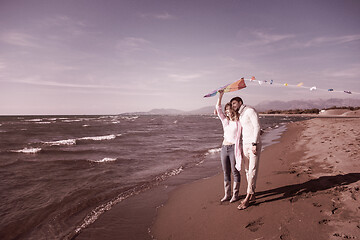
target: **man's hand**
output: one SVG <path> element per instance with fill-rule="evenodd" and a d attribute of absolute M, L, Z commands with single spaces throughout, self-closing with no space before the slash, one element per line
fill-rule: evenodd
<path fill-rule="evenodd" d="M 257 146 L 252 146 L 252 151 L 254 155 L 257 155 Z"/>

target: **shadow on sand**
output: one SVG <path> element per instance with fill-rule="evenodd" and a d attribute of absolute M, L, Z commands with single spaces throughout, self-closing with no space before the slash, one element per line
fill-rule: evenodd
<path fill-rule="evenodd" d="M 284 199 L 288 199 L 292 200 L 291 198 L 304 194 L 309 193 L 314 193 L 320 191 L 327 190 L 336 187 L 344 186 L 358 181 L 360 180 L 360 173 L 350 173 L 343 175 L 340 174 L 335 176 L 324 176 L 299 184 L 285 186 L 269 190 L 258 192 L 256 194 L 256 203 L 251 205 L 258 205 L 264 203 L 271 202 Z"/>

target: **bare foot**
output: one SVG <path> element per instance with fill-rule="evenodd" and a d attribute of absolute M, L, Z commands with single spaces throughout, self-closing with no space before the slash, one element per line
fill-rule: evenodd
<path fill-rule="evenodd" d="M 241 202 L 241 203 L 237 208 L 240 210 L 245 210 L 248 206 L 249 208 L 249 201 L 245 201 Z"/>

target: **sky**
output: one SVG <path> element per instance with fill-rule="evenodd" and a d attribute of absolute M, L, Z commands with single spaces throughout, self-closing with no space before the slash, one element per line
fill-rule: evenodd
<path fill-rule="evenodd" d="M 266 80 L 293 85 L 303 82 L 304 86 L 326 89 L 330 88 L 360 93 L 360 1 L 354 0 L 183 0 L 0 0 L 0 115 L 57 114 L 117 114 L 127 112 L 148 111 L 155 108 L 168 108 L 188 111 L 216 104 L 217 97 L 203 98 L 204 95 L 219 87 L 245 77 L 255 76 L 258 80 Z M 338 98 L 360 98 L 360 94 L 348 94 L 341 92 L 311 91 L 301 88 L 262 85 L 249 83 L 248 87 L 239 91 L 225 94 L 224 102 L 235 96 L 241 96 L 246 104 L 254 106 L 263 102 L 277 100 L 281 101 Z"/>

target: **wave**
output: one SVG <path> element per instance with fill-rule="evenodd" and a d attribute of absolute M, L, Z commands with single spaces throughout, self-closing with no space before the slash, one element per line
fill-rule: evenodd
<path fill-rule="evenodd" d="M 100 160 L 90 160 L 91 162 L 100 163 L 108 162 L 112 162 L 117 160 L 117 158 L 104 158 Z"/>
<path fill-rule="evenodd" d="M 45 142 L 43 143 L 51 146 L 69 145 L 75 145 L 76 143 L 76 139 L 68 139 L 66 140 L 61 140 L 55 141 Z"/>
<path fill-rule="evenodd" d="M 216 153 L 221 152 L 221 148 L 212 148 L 214 149 L 209 149 L 206 154 L 206 155 L 211 154 L 212 154 Z"/>
<path fill-rule="evenodd" d="M 63 122 L 79 122 L 83 120 L 81 119 L 75 119 L 71 120 L 67 119 L 62 121 Z"/>
<path fill-rule="evenodd" d="M 126 117 L 122 117 L 122 119 L 129 120 L 133 121 L 139 118 L 139 116 L 134 116 L 130 117 L 124 116 Z"/>
<path fill-rule="evenodd" d="M 49 122 L 48 121 L 44 122 L 34 122 L 37 124 L 51 124 L 53 122 Z"/>
<path fill-rule="evenodd" d="M 123 135 L 121 134 L 115 134 L 117 135 L 111 134 L 113 135 L 97 136 L 89 137 L 85 137 L 73 139 L 60 140 L 54 141 L 44 142 L 42 143 L 48 145 L 52 146 L 69 145 L 76 145 L 78 140 L 91 140 L 95 141 L 110 140 L 114 139 L 117 137 Z"/>
<path fill-rule="evenodd" d="M 34 154 L 39 152 L 43 149 L 39 148 L 23 148 L 25 149 L 17 150 L 11 150 L 11 152 L 22 153 L 30 154 Z"/>
<path fill-rule="evenodd" d="M 100 136 L 90 137 L 86 137 L 78 138 L 78 140 L 92 140 L 96 141 L 107 140 L 115 139 L 116 137 L 116 135 L 112 134 L 113 135 Z"/>
<path fill-rule="evenodd" d="M 43 120 L 41 119 L 27 119 L 29 120 L 25 120 L 23 121 L 30 122 L 40 122 Z"/>

